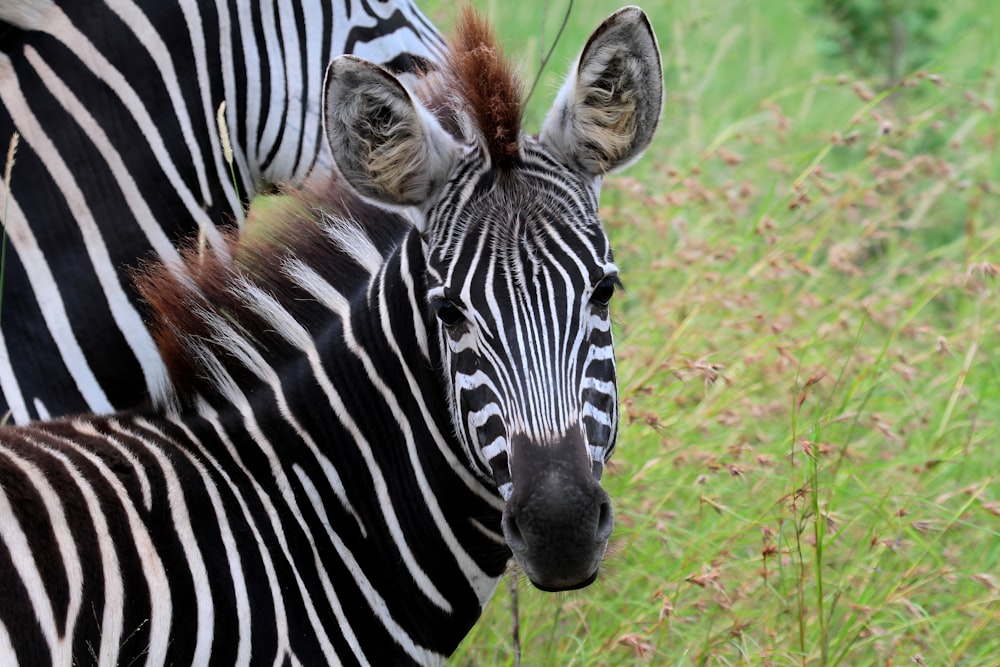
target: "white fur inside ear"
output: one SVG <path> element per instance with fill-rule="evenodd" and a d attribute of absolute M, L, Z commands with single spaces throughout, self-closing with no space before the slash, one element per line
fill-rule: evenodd
<path fill-rule="evenodd" d="M 636 7 L 626 7 L 608 18 L 592 35 L 575 67 L 571 71 L 543 125 L 539 140 L 573 166 L 592 175 L 601 175 L 633 162 L 648 145 L 658 124 L 663 98 L 662 69 L 656 40 L 645 14 Z"/>
<path fill-rule="evenodd" d="M 393 205 L 426 207 L 446 180 L 461 152 L 461 147 L 440 125 L 431 113 L 415 102 L 397 79 L 381 67 L 352 56 L 342 56 L 335 59 L 328 68 L 324 96 L 324 126 L 334 160 L 344 176 L 360 193 L 381 203 Z"/>

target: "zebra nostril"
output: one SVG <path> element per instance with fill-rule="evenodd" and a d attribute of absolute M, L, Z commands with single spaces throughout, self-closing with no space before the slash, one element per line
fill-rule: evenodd
<path fill-rule="evenodd" d="M 614 519 L 612 506 L 609 500 L 605 500 L 600 504 L 596 532 L 596 538 L 598 542 L 603 542 L 609 539 L 613 529 L 614 523 Z"/>
<path fill-rule="evenodd" d="M 504 536 L 509 546 L 513 552 L 518 553 L 525 551 L 528 546 L 519 526 L 516 519 L 510 511 L 504 511 L 502 518 L 501 525 Z"/>

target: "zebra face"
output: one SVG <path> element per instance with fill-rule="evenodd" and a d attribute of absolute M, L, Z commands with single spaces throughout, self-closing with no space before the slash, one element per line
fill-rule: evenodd
<path fill-rule="evenodd" d="M 640 9 L 628 6 L 609 17 L 591 36 L 550 111 L 537 138 L 523 136 L 518 85 L 484 25 L 468 20 L 442 71 L 427 77 L 412 95 L 391 74 L 349 55 L 333 61 L 327 73 L 324 119 L 331 150 L 342 174 L 362 195 L 395 207 L 409 207 L 424 240 L 430 331 L 436 331 L 453 425 L 471 469 L 494 482 L 505 504 L 500 525 L 506 542 L 530 579 L 542 590 L 563 590 L 585 586 L 595 578 L 613 526 L 611 503 L 598 482 L 617 435 L 617 393 L 608 307 L 618 280 L 609 245 L 596 213 L 601 176 L 634 160 L 648 146 L 658 122 L 663 94 L 659 51 L 649 21 Z"/>
<path fill-rule="evenodd" d="M 472 465 L 492 476 L 505 502 L 501 530 L 524 571 L 538 587 L 549 590 L 577 588 L 593 581 L 613 527 L 611 502 L 599 483 L 605 460 L 612 454 L 617 433 L 617 397 L 609 304 L 619 281 L 608 241 L 597 215 L 596 184 L 559 164 L 533 140 L 525 138 L 521 164 L 513 171 L 484 176 L 479 188 L 459 188 L 429 212 L 428 305 L 435 320 L 455 429 Z"/>

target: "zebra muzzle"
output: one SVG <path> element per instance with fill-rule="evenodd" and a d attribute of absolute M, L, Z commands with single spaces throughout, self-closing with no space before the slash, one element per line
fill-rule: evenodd
<path fill-rule="evenodd" d="M 575 433 L 552 444 L 535 444 L 522 435 L 511 439 L 511 470 L 513 490 L 504 509 L 501 524 L 505 538 L 521 568 L 536 587 L 546 591 L 572 590 L 587 586 L 595 580 L 614 525 L 611 499 L 595 477 L 581 433 Z"/>

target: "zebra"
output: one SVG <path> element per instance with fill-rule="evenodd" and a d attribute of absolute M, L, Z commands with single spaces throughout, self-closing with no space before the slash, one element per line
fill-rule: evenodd
<path fill-rule="evenodd" d="M 2 664 L 443 664 L 481 613 L 512 554 L 532 583 L 542 590 L 569 590 L 589 585 L 597 575 L 614 523 L 611 502 L 599 479 L 617 440 L 618 406 L 609 305 L 620 279 L 597 210 L 601 177 L 637 158 L 650 142 L 662 105 L 662 71 L 653 28 L 641 9 L 626 6 L 606 19 L 589 38 L 537 136 L 522 133 L 519 85 L 484 20 L 467 10 L 444 66 L 408 91 L 389 71 L 351 55 L 333 60 L 325 78 L 324 127 L 341 175 L 288 192 L 218 246 L 189 245 L 175 265 L 163 261 L 146 268 L 138 283 L 152 315 L 151 327 L 175 382 L 157 397 L 155 409 L 73 417 L 0 429 L 0 656 Z"/>
<path fill-rule="evenodd" d="M 200 228 L 208 243 L 218 240 L 216 225 L 242 225 L 246 201 L 271 182 L 302 183 L 310 173 L 329 170 L 319 113 L 323 71 L 333 56 L 351 52 L 397 71 L 414 72 L 435 67 L 445 49 L 438 31 L 410 0 L 279 0 L 263 3 L 228 0 L 3 0 L 0 4 L 0 138 L 4 148 L 15 131 L 21 136 L 9 192 L 0 197 L 0 214 L 7 239 L 0 321 L 0 413 L 16 423 L 79 412 L 103 412 L 134 407 L 168 379 L 147 327 L 129 274 L 150 254 L 176 260 L 175 244 Z M 229 166 L 220 138 L 218 112 L 224 101 L 223 125 L 229 132 L 233 167 Z"/>

